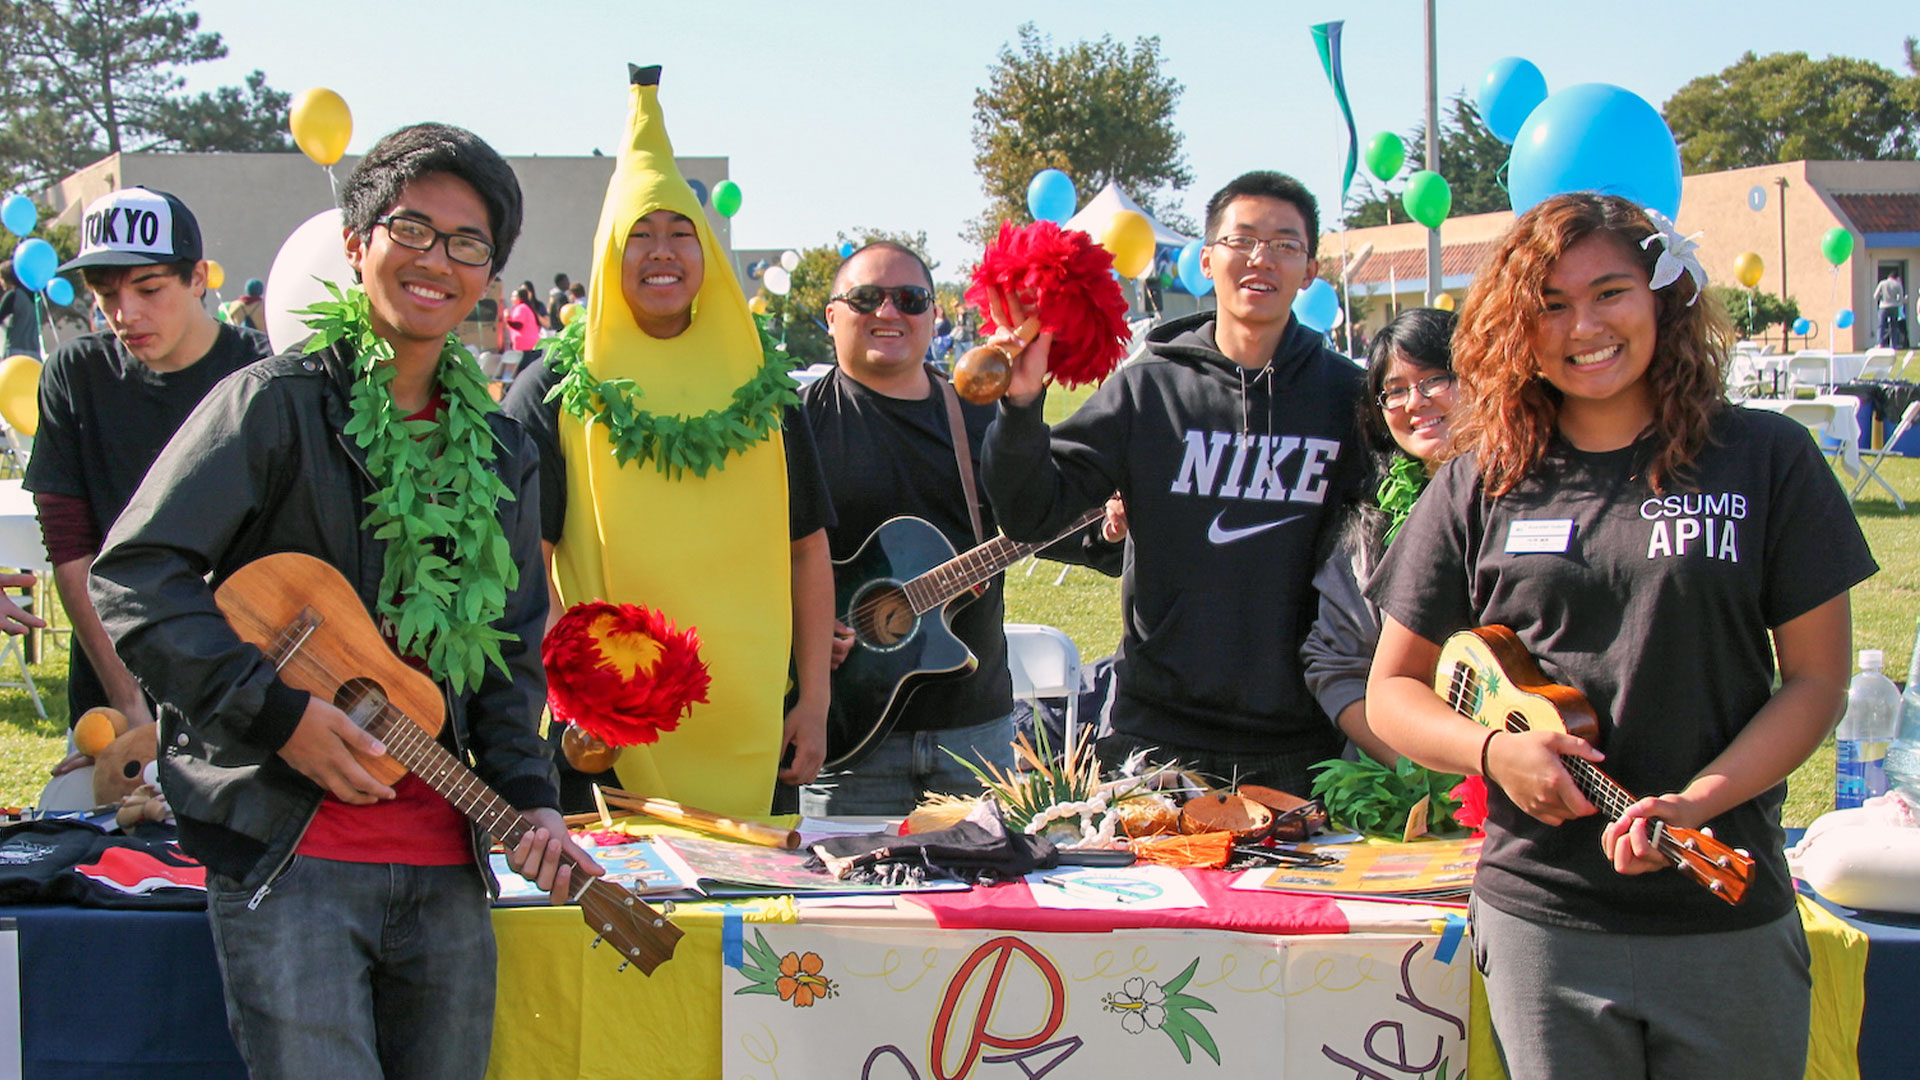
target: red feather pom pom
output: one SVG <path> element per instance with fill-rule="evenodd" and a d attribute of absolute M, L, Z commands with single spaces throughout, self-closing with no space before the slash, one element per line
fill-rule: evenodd
<path fill-rule="evenodd" d="M 699 659 L 699 637 L 693 626 L 681 633 L 666 616 L 638 605 L 591 602 L 572 606 L 545 637 L 541 656 L 549 679 L 549 701 L 554 720 L 576 726 L 615 747 L 656 742 L 661 732 L 674 730 L 693 705 L 706 702 L 711 680 L 706 664 Z"/>
<path fill-rule="evenodd" d="M 1483 825 L 1487 816 L 1487 790 L 1483 777 L 1474 776 L 1465 778 L 1447 794 L 1462 804 L 1452 815 L 1456 824 L 1470 830 L 1474 837 L 1484 836 Z"/>
<path fill-rule="evenodd" d="M 1048 368 L 1055 380 L 1069 387 L 1101 381 L 1125 358 L 1130 335 L 1126 320 L 1127 304 L 1113 273 L 1113 257 L 1082 231 L 1065 229 L 1043 220 L 1021 228 L 1005 221 L 975 271 L 965 299 L 984 315 L 983 331 L 990 334 L 995 330 L 986 299 L 990 285 L 1020 299 L 1038 318 L 1041 330 L 1054 335 Z"/>

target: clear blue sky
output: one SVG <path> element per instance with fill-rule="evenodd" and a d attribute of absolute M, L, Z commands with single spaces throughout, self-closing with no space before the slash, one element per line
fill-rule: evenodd
<path fill-rule="evenodd" d="M 745 205 L 734 221 L 734 243 L 745 248 L 830 243 L 837 230 L 864 226 L 925 230 L 944 278 L 972 256 L 957 230 L 984 205 L 971 162 L 972 100 L 1000 48 L 1027 19 L 1061 45 L 1081 38 L 1159 36 L 1167 70 L 1187 87 L 1175 114 L 1195 181 L 1181 199 L 1196 220 L 1207 194 L 1244 169 L 1273 167 L 1296 174 L 1330 207 L 1337 201 L 1344 133 L 1307 27 L 1345 18 L 1347 79 L 1362 143 L 1376 130 L 1409 130 L 1424 110 L 1422 11 L 1420 0 L 1370 3 L 1088 0 L 1078 3 L 801 3 L 469 0 L 459 5 L 366 0 L 297 3 L 266 0 L 189 0 L 229 46 L 230 58 L 190 70 L 190 89 L 237 83 L 256 67 L 283 91 L 328 86 L 343 95 L 355 114 L 354 153 L 400 124 L 432 119 L 468 126 L 508 154 L 578 155 L 613 146 L 623 128 L 626 62 L 665 65 L 661 97 L 678 153 L 728 156 Z M 1659 105 L 1686 80 L 1731 65 L 1744 50 L 1864 57 L 1903 72 L 1901 37 L 1920 34 L 1920 14 L 1896 15 L 1901 6 L 1812 5 L 1779 1 L 1626 0 L 1577 6 L 1532 0 L 1443 0 L 1439 5 L 1440 95 L 1475 86 L 1492 60 L 1518 54 L 1541 66 L 1551 90 L 1593 80 L 1617 83 Z"/>

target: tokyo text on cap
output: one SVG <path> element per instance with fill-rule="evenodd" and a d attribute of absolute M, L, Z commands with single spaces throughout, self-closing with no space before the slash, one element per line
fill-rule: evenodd
<path fill-rule="evenodd" d="M 193 213 L 175 195 L 140 187 L 113 190 L 88 206 L 80 227 L 80 254 L 59 269 L 63 271 L 95 266 L 132 266 L 170 263 L 183 260 L 199 261 L 203 256 L 201 232 Z"/>

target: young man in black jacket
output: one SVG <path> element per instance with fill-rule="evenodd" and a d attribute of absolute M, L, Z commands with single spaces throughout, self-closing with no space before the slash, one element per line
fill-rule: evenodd
<path fill-rule="evenodd" d="M 148 473 L 93 566 L 92 597 L 121 657 L 159 704 L 162 785 L 179 820 L 181 845 L 209 868 L 209 910 L 235 1041 L 254 1076 L 287 1078 L 480 1078 L 490 1046 L 495 964 L 484 847 L 460 810 L 413 774 L 387 787 L 350 753 L 383 754 L 383 746 L 332 704 L 286 685 L 258 649 L 239 640 L 215 605 L 212 589 L 242 566 L 269 553 L 306 552 L 341 570 L 397 651 L 440 683 L 449 709 L 440 740 L 534 825 L 508 862 L 561 901 L 572 891 L 562 849 L 575 855 L 558 812 L 555 773 L 537 726 L 545 689 L 538 651 L 547 605 L 539 552 L 537 454 L 521 430 L 493 407 L 470 356 L 449 335 L 505 261 L 520 228 L 521 193 L 509 166 L 473 134 L 426 123 L 391 133 L 372 148 L 342 190 L 346 253 L 362 284 L 316 325 L 332 342 L 314 353 L 296 349 L 236 373 L 213 389 Z"/>
<path fill-rule="evenodd" d="M 1297 650 L 1316 612 L 1313 578 L 1322 539 L 1365 468 L 1355 428 L 1363 371 L 1290 315 L 1294 296 L 1315 277 L 1318 218 L 1314 198 L 1296 180 L 1274 172 L 1253 172 L 1234 180 L 1209 200 L 1202 265 L 1218 294 L 1218 308 L 1161 325 L 1149 334 L 1149 355 L 1117 372 L 1075 414 L 1050 431 L 1043 419 L 1047 337 L 1024 353 L 985 446 L 982 479 L 1005 532 L 1016 540 L 1041 540 L 1117 489 L 1124 498 L 1131 532 L 1123 581 L 1124 619 L 1111 735 L 1097 746 L 1103 765 L 1112 769 L 1138 750 L 1221 777 L 1306 794 L 1311 763 L 1340 755 L 1340 737 L 1305 686 Z"/>

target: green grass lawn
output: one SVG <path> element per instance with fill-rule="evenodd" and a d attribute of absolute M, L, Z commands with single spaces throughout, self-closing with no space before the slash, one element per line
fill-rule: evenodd
<path fill-rule="evenodd" d="M 1920 460 L 1889 459 L 1881 470 L 1913 505 L 1900 512 L 1877 485 L 1870 484 L 1855 509 L 1882 570 L 1853 593 L 1854 648 L 1877 647 L 1886 650 L 1888 671 L 1898 678 L 1906 673 L 1920 607 L 1920 500 Z M 1008 621 L 1041 623 L 1061 628 L 1075 640 L 1085 660 L 1110 655 L 1120 638 L 1119 583 L 1084 567 L 1073 567 L 1058 586 L 1059 564 L 1027 562 L 1008 573 L 1007 612 Z M 46 780 L 46 769 L 64 755 L 66 653 L 64 646 L 49 646 L 46 658 L 32 669 L 52 721 L 39 720 L 23 690 L 0 688 L 0 805 L 31 805 Z M 1789 825 L 1804 825 L 1832 806 L 1833 749 L 1831 740 L 1791 778 L 1785 818 Z M 1048 418 L 1058 420 L 1086 398 L 1085 391 L 1051 393 Z"/>

